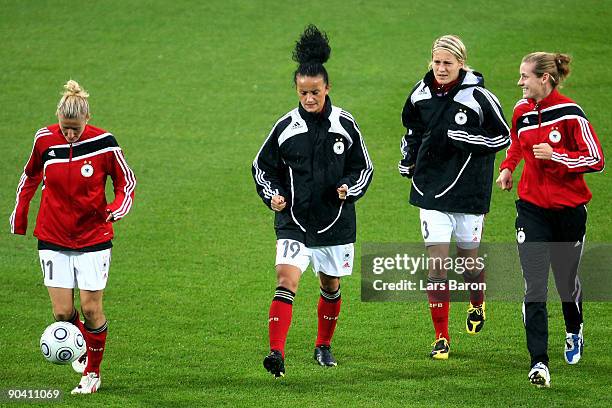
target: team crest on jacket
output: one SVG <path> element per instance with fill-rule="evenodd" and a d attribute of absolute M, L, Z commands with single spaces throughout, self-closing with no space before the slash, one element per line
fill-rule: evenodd
<path fill-rule="evenodd" d="M 454 119 L 457 125 L 462 125 L 466 124 L 467 120 L 467 118 L 466 111 L 460 109 L 458 113 L 456 114 Z"/>
<path fill-rule="evenodd" d="M 525 241 L 526 237 L 525 233 L 522 227 L 517 230 L 517 241 L 520 245 L 521 244 Z"/>
<path fill-rule="evenodd" d="M 333 149 L 336 154 L 339 155 L 343 153 L 345 148 L 341 138 L 337 138 L 335 144 L 333 145 Z"/>
<path fill-rule="evenodd" d="M 553 143 L 558 143 L 561 139 L 561 134 L 558 129 L 559 128 L 553 128 L 549 134 L 549 140 Z"/>
<path fill-rule="evenodd" d="M 92 176 L 94 172 L 94 169 L 92 165 L 91 166 L 91 161 L 85 161 L 82 167 L 81 168 L 81 173 L 83 177 L 87 177 L 87 178 Z"/>

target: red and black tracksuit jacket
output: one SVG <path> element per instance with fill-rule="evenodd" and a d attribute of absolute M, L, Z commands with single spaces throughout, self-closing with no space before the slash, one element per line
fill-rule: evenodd
<path fill-rule="evenodd" d="M 515 106 L 512 122 L 511 137 L 511 144 L 507 151 L 506 158 L 500 166 L 500 170 L 506 168 L 513 172 L 520 161 L 524 158 L 525 164 L 518 186 L 518 194 L 520 199 L 545 209 L 561 209 L 565 207 L 576 207 L 589 202 L 592 196 L 583 177 L 583 173 L 601 171 L 604 167 L 604 158 L 602 149 L 596 134 L 580 106 L 554 89 L 548 96 L 538 103 L 531 99 L 522 99 Z M 552 160 L 536 159 L 533 153 L 533 145 L 547 142 L 553 149 Z"/>
<path fill-rule="evenodd" d="M 27 229 L 29 204 L 41 181 L 43 182 L 41 200 L 34 235 L 49 247 L 78 250 L 89 247 L 98 247 L 103 243 L 109 243 L 113 236 L 112 223 L 105 221 L 110 211 L 115 221 L 125 216 L 130 210 L 133 202 L 136 179 L 113 135 L 103 130 L 87 124 L 78 142 L 68 143 L 61 132 L 59 125 L 55 124 L 41 129 L 36 134 L 32 151 L 18 185 L 15 209 L 10 217 L 11 233 L 24 235 Z M 107 203 L 105 192 L 106 179 L 109 175 L 112 179 L 115 198 L 111 203 Z"/>
<path fill-rule="evenodd" d="M 583 173 L 604 170 L 604 157 L 598 138 L 581 108 L 572 100 L 562 95 L 556 89 L 539 103 L 531 99 L 522 99 L 515 106 L 512 122 L 511 143 L 500 169 L 514 170 L 523 158 L 525 163 L 518 189 L 516 229 L 519 255 L 525 284 L 525 297 L 523 310 L 528 349 L 531 357 L 531 367 L 539 362 L 548 364 L 548 317 L 546 305 L 548 290 L 548 276 L 551 265 L 555 277 L 556 287 L 561 299 L 566 332 L 579 333 L 583 321 L 582 310 L 582 288 L 578 274 L 583 248 L 587 216 L 585 205 L 593 197 L 583 178 Z M 551 160 L 535 159 L 532 146 L 547 142 L 553 149 Z"/>

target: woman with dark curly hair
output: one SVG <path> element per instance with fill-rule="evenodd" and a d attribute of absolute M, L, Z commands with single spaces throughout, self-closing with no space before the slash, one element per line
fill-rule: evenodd
<path fill-rule="evenodd" d="M 315 361 L 322 366 L 337 366 L 330 346 L 341 306 L 340 278 L 352 274 L 356 228 L 355 201 L 364 195 L 371 181 L 373 168 L 359 128 L 351 114 L 330 103 L 328 74 L 323 64 L 328 60 L 331 51 L 326 34 L 313 25 L 308 25 L 296 45 L 292 58 L 299 64 L 294 74 L 294 81 L 300 104 L 277 121 L 253 161 L 252 172 L 258 193 L 266 205 L 275 212 L 277 288 L 269 311 L 269 328 L 270 354 L 266 356 L 263 363 L 265 368 L 277 378 L 285 375 L 285 343 L 291 320 L 293 302 L 301 276 L 311 262 L 314 273 L 318 275 L 321 287 L 318 305 L 318 330 L 314 354 Z"/>

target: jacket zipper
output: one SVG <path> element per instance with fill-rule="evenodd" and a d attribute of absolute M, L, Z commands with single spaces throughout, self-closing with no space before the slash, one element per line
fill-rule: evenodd
<path fill-rule="evenodd" d="M 551 196 L 549 195 L 549 189 L 545 172 L 545 164 L 547 163 L 542 162 L 542 184 L 544 188 L 546 196 L 547 197 Z M 541 141 L 541 131 L 542 133 L 541 126 L 541 111 L 539 103 L 536 103 L 535 107 L 538 113 L 538 130 L 537 134 L 538 138 L 538 143 L 540 139 Z"/>
<path fill-rule="evenodd" d="M 68 184 L 67 182 L 69 199 L 68 201 L 69 205 L 69 214 L 74 214 L 73 201 L 72 202 L 71 180 L 71 167 L 73 151 L 73 146 L 71 142 L 70 144 L 69 154 L 68 169 L 68 178 L 67 176 Z M 69 233 L 69 238 L 74 247 L 74 238 L 72 234 L 73 233 Z"/>

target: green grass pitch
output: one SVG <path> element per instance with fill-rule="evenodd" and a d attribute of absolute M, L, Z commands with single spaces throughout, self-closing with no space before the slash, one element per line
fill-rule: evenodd
<path fill-rule="evenodd" d="M 250 173 L 251 162 L 275 120 L 298 104 L 292 82 L 291 48 L 304 26 L 312 22 L 328 32 L 333 52 L 328 65 L 333 103 L 351 112 L 358 120 L 375 166 L 374 182 L 358 207 L 358 242 L 419 242 L 418 212 L 407 204 L 408 184 L 396 171 L 402 128 L 399 115 L 408 92 L 426 71 L 432 39 L 447 32 L 460 35 L 468 46 L 468 64 L 485 75 L 487 86 L 501 99 L 507 119 L 521 92 L 516 85 L 521 56 L 536 50 L 566 51 L 575 58 L 564 92 L 583 106 L 607 153 L 612 152 L 611 88 L 610 1 L 417 1 L 161 1 L 34 1 L 0 0 L 0 214 L 5 225 L 0 238 L 0 390 L 60 388 L 66 395 L 55 406 L 126 407 L 241 406 L 612 406 L 611 305 L 605 302 L 586 304 L 586 355 L 577 367 L 562 362 L 563 331 L 560 304 L 550 304 L 551 390 L 533 390 L 527 382 L 528 358 L 518 301 L 489 303 L 487 328 L 477 337 L 468 337 L 463 330 L 464 305 L 452 305 L 453 348 L 449 362 L 429 361 L 432 328 L 425 303 L 361 303 L 358 266 L 354 275 L 343 281 L 344 305 L 334 342 L 339 367 L 325 370 L 315 365 L 311 355 L 316 332 L 317 283 L 310 271 L 304 275 L 296 300 L 287 349 L 287 378 L 276 382 L 260 364 L 267 350 L 267 313 L 275 285 L 273 215 L 259 202 Z M 132 214 L 117 224 L 113 263 L 104 301 L 110 327 L 100 393 L 82 398 L 67 395 L 79 378 L 70 368 L 45 363 L 38 350 L 39 335 L 52 320 L 50 303 L 41 279 L 33 230 L 39 193 L 32 204 L 27 238 L 8 234 L 8 218 L 14 206 L 14 192 L 37 129 L 52 122 L 62 84 L 69 78 L 77 79 L 91 93 L 92 123 L 114 132 L 139 180 Z M 587 175 L 594 197 L 589 209 L 588 238 L 595 242 L 611 242 L 612 200 L 608 173 Z M 490 242 L 514 242 L 514 196 L 495 190 L 484 238 Z"/>

